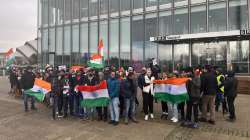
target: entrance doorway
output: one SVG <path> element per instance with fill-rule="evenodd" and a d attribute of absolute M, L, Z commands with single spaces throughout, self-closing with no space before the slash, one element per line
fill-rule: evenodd
<path fill-rule="evenodd" d="M 192 66 L 198 66 L 211 65 L 218 66 L 224 69 L 225 71 L 227 68 L 227 43 L 226 41 L 222 41 L 220 42 L 200 43 L 193 43 L 192 46 Z"/>

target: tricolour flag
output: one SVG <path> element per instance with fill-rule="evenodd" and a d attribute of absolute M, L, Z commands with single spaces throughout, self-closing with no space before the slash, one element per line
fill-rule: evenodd
<path fill-rule="evenodd" d="M 6 62 L 5 67 L 9 67 L 10 65 L 14 64 L 15 59 L 14 54 L 13 48 L 12 48 L 7 52 L 5 54 Z"/>
<path fill-rule="evenodd" d="M 83 99 L 81 102 L 81 106 L 86 107 L 100 107 L 107 106 L 109 101 L 109 96 L 107 88 L 107 84 L 106 81 L 102 81 L 99 85 L 91 86 L 78 86 L 76 87 L 76 91 L 80 91 L 82 93 Z"/>
<path fill-rule="evenodd" d="M 89 62 L 88 61 L 88 66 L 89 66 L 93 68 L 98 68 L 99 69 L 104 67 L 102 59 L 102 56 L 98 54 L 94 54 L 91 58 Z"/>
<path fill-rule="evenodd" d="M 155 98 L 161 101 L 165 101 L 173 103 L 180 103 L 185 101 L 189 99 L 189 98 L 186 87 L 186 82 L 190 79 L 186 78 L 171 78 L 167 80 L 156 80 L 154 81 L 155 85 L 154 92 L 154 98 Z"/>
<path fill-rule="evenodd" d="M 47 82 L 40 79 L 35 79 L 34 85 L 33 88 L 29 89 L 30 90 L 25 91 L 25 94 L 27 94 L 31 96 L 33 96 L 39 101 L 43 101 L 45 97 L 46 94 L 51 91 L 51 84 Z"/>
<path fill-rule="evenodd" d="M 103 40 L 101 39 L 98 44 L 99 55 L 100 54 L 103 58 L 104 54 L 104 49 Z"/>

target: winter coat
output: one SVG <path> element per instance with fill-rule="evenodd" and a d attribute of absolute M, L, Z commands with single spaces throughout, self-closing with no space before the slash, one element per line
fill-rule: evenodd
<path fill-rule="evenodd" d="M 33 88 L 35 80 L 35 76 L 34 73 L 30 72 L 29 73 L 28 71 L 24 73 L 21 78 L 21 85 L 22 89 L 27 90 Z"/>
<path fill-rule="evenodd" d="M 206 95 L 215 96 L 218 90 L 218 86 L 216 77 L 215 73 L 211 72 L 207 72 L 209 73 L 205 73 L 203 76 L 202 81 L 202 87 L 203 95 Z"/>
<path fill-rule="evenodd" d="M 136 97 L 136 91 L 137 93 L 136 89 L 136 85 L 135 85 L 133 80 L 126 78 L 128 79 L 124 80 L 122 87 L 123 87 L 122 90 L 123 90 L 124 98 L 129 98 Z"/>
<path fill-rule="evenodd" d="M 108 90 L 110 98 L 112 99 L 116 97 L 119 97 L 120 89 L 120 81 L 116 78 L 109 78 L 107 82 L 108 86 Z"/>
<path fill-rule="evenodd" d="M 143 86 L 145 79 L 144 80 L 145 74 L 140 74 L 138 78 L 138 85 L 141 90 L 143 90 Z"/>
<path fill-rule="evenodd" d="M 195 76 L 195 77 L 192 78 L 192 80 L 190 80 L 190 97 L 193 98 L 200 98 L 200 90 L 201 82 L 200 77 Z"/>
<path fill-rule="evenodd" d="M 237 95 L 238 81 L 235 77 L 227 77 L 224 83 L 225 91 L 225 96 L 230 97 L 236 97 Z"/>

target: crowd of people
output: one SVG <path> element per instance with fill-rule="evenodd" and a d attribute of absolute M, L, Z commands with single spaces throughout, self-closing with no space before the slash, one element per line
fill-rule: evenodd
<path fill-rule="evenodd" d="M 25 112 L 29 112 L 28 101 L 31 97 L 31 110 L 36 110 L 35 102 L 35 98 L 24 93 L 28 90 L 33 87 L 35 78 L 41 79 L 50 83 L 51 85 L 51 92 L 47 94 L 44 103 L 48 105 L 52 111 L 52 119 L 62 118 L 60 117 L 66 118 L 72 116 L 85 120 L 92 119 L 107 121 L 111 124 L 118 125 L 122 118 L 124 119 L 124 123 L 127 124 L 130 122 L 139 123 L 135 115 L 139 113 L 138 108 L 139 104 L 142 104 L 142 108 L 144 115 L 144 120 L 154 119 L 154 102 L 161 103 L 162 109 L 161 119 L 171 120 L 174 124 L 180 121 L 182 126 L 196 128 L 200 127 L 198 122 L 206 122 L 214 125 L 216 121 L 215 113 L 219 111 L 229 115 L 228 121 L 234 122 L 236 118 L 234 105 L 234 101 L 237 96 L 237 87 L 238 83 L 232 71 L 224 72 L 218 67 L 207 65 L 203 67 L 194 67 L 172 72 L 161 71 L 160 67 L 155 62 L 151 62 L 147 67 L 143 67 L 140 73 L 135 72 L 132 66 L 125 70 L 124 68 L 106 67 L 102 69 L 98 69 L 90 68 L 80 69 L 76 71 L 63 69 L 59 70 L 57 67 L 47 66 L 44 72 L 37 71 L 30 67 L 23 70 L 13 67 L 10 69 L 9 76 L 11 87 L 11 92 L 18 91 L 22 94 L 24 101 L 24 106 Z M 189 98 L 187 101 L 178 104 L 164 101 L 158 101 L 154 99 L 154 84 L 152 81 L 159 79 L 165 80 L 171 78 L 178 78 L 181 77 L 186 77 L 190 79 L 186 82 L 186 87 Z M 107 86 L 110 99 L 108 106 L 89 108 L 81 106 L 81 101 L 84 100 L 81 93 L 75 91 L 75 87 L 78 85 L 84 85 L 91 86 L 98 85 L 102 80 L 107 80 Z M 140 103 L 140 97 L 142 97 L 142 103 Z M 97 118 L 95 117 L 97 113 Z"/>

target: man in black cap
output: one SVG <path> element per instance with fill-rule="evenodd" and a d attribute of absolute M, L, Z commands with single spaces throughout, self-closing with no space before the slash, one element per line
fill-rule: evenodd
<path fill-rule="evenodd" d="M 31 108 L 32 110 L 36 110 L 35 105 L 35 98 L 32 96 L 30 96 L 26 94 L 27 90 L 31 89 L 32 87 L 33 89 L 35 78 L 35 76 L 33 72 L 32 71 L 32 67 L 29 66 L 29 68 L 28 66 L 21 78 L 21 85 L 22 89 L 24 92 L 24 100 L 25 112 L 28 112 L 28 98 L 31 98 Z"/>

